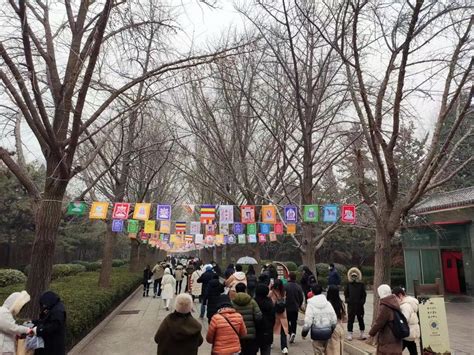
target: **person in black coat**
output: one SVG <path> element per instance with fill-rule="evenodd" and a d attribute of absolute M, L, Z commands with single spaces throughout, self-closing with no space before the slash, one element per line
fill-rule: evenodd
<path fill-rule="evenodd" d="M 364 307 L 366 300 L 366 294 L 365 285 L 362 281 L 362 273 L 358 268 L 354 267 L 349 269 L 347 274 L 348 282 L 344 291 L 345 301 L 348 306 L 348 321 L 347 326 L 348 334 L 347 336 L 348 340 L 352 340 L 353 336 L 353 325 L 356 317 L 357 317 L 360 331 L 360 339 L 365 339 Z"/>
<path fill-rule="evenodd" d="M 256 296 L 255 295 L 255 289 L 257 285 L 257 279 L 254 267 L 252 266 L 254 265 L 249 265 L 246 275 L 247 283 L 247 293 L 252 297 Z"/>
<path fill-rule="evenodd" d="M 289 272 L 289 281 L 285 287 L 286 293 L 286 309 L 289 326 L 290 339 L 289 342 L 294 344 L 296 334 L 297 326 L 298 312 L 302 305 L 304 300 L 304 296 L 303 291 L 300 285 L 296 283 L 296 274 L 293 272 Z"/>
<path fill-rule="evenodd" d="M 208 323 L 210 323 L 212 317 L 218 310 L 219 298 L 224 291 L 224 286 L 220 283 L 218 274 L 214 274 L 213 279 L 209 282 L 207 290 L 207 313 Z"/>
<path fill-rule="evenodd" d="M 45 347 L 40 349 L 35 349 L 35 355 L 66 355 L 65 342 L 66 314 L 64 305 L 57 294 L 51 291 L 46 291 L 40 298 L 40 305 L 41 309 L 39 319 L 32 321 L 35 326 L 35 331 L 36 335 L 43 338 Z"/>
<path fill-rule="evenodd" d="M 306 298 L 308 293 L 311 289 L 311 285 L 317 282 L 316 278 L 310 269 L 306 266 L 303 267 L 303 272 L 302 277 L 300 283 L 303 290 L 304 296 Z"/>
<path fill-rule="evenodd" d="M 274 305 L 270 297 L 268 297 L 269 289 L 265 284 L 259 283 L 257 286 L 255 291 L 256 295 L 255 299 L 262 313 L 262 320 L 256 323 L 257 341 L 260 351 L 260 355 L 271 355 L 271 346 L 273 342 L 273 329 L 275 322 L 275 314 Z"/>
<path fill-rule="evenodd" d="M 205 265 L 205 271 L 197 280 L 198 283 L 202 283 L 202 287 L 201 296 L 202 300 L 200 314 L 200 318 L 204 318 L 207 302 L 207 294 L 208 286 L 209 282 L 213 279 L 214 273 L 211 265 L 207 265 L 206 267 Z"/>
<path fill-rule="evenodd" d="M 153 272 L 151 270 L 150 265 L 147 265 L 143 272 L 143 297 L 148 297 L 149 293 L 150 286 L 151 284 L 150 280 L 151 280 L 153 276 Z"/>
<path fill-rule="evenodd" d="M 335 268 L 334 264 L 331 263 L 329 269 L 328 282 L 328 286 L 334 285 L 339 286 L 341 283 L 341 279 L 338 273 L 336 268 Z"/>

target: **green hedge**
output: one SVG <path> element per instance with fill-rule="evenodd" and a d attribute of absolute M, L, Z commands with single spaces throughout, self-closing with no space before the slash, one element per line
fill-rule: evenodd
<path fill-rule="evenodd" d="M 295 272 L 299 269 L 298 268 L 297 264 L 291 261 L 289 261 L 284 263 L 290 272 Z"/>
<path fill-rule="evenodd" d="M 13 284 L 24 283 L 26 282 L 26 277 L 21 271 L 13 269 L 0 269 L 0 287 L 3 287 L 8 286 Z"/>
<path fill-rule="evenodd" d="M 139 286 L 142 280 L 140 273 L 131 273 L 125 268 L 113 268 L 111 278 L 111 287 L 107 289 L 99 289 L 98 284 L 99 272 L 84 272 L 78 275 L 65 277 L 57 280 L 51 283 L 51 290 L 59 294 L 65 305 L 67 313 L 67 344 L 69 349 L 89 332 L 124 299 Z M 24 284 L 17 284 L 0 288 L 0 304 L 13 292 L 24 289 Z"/>
<path fill-rule="evenodd" d="M 99 261 L 90 262 L 88 261 L 73 261 L 72 264 L 78 264 L 84 266 L 86 269 L 86 271 L 96 271 L 100 269 L 101 267 L 101 262 Z"/>

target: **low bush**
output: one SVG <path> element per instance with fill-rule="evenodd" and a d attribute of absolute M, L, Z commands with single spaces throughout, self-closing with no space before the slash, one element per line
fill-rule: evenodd
<path fill-rule="evenodd" d="M 82 272 L 86 272 L 86 267 L 82 265 L 78 264 L 54 264 L 52 270 L 52 280 L 58 279 L 63 277 L 76 275 Z"/>
<path fill-rule="evenodd" d="M 0 269 L 0 287 L 3 287 L 8 286 L 13 284 L 24 283 L 26 282 L 26 277 L 21 271 L 13 269 Z"/>
<path fill-rule="evenodd" d="M 112 262 L 112 267 L 120 267 L 125 265 L 128 264 L 128 260 L 118 259 L 114 259 Z"/>
<path fill-rule="evenodd" d="M 298 270 L 298 266 L 296 265 L 297 264 L 291 261 L 289 261 L 284 263 L 290 272 L 296 272 Z"/>

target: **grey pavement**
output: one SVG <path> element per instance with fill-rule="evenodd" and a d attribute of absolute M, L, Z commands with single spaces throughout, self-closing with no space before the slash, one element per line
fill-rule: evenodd
<path fill-rule="evenodd" d="M 142 355 L 151 354 L 156 354 L 156 346 L 153 337 L 161 322 L 173 309 L 167 312 L 161 298 L 143 297 L 140 291 L 135 293 L 118 309 L 77 345 L 69 354 L 74 355 L 79 354 L 84 355 L 109 354 L 113 355 L 130 354 Z M 451 345 L 454 355 L 474 354 L 473 347 L 474 331 L 472 325 L 474 317 L 473 303 L 446 303 Z M 298 333 L 296 343 L 289 345 L 289 354 L 295 354 L 306 355 L 313 354 L 311 344 L 308 338 L 304 341 Z M 367 300 L 365 316 L 366 328 L 370 330 L 370 322 L 373 312 L 372 301 L 374 296 L 369 292 Z M 211 346 L 205 340 L 199 350 L 199 354 L 211 354 Z M 279 340 L 276 335 L 272 354 L 281 354 L 279 347 Z M 206 318 L 201 321 L 203 328 L 203 337 L 205 338 L 208 326 Z M 199 314 L 199 304 L 195 303 L 193 315 L 197 318 Z M 357 322 L 354 326 L 354 334 L 358 337 L 358 327 Z M 300 314 L 300 323 L 302 323 L 303 314 Z"/>

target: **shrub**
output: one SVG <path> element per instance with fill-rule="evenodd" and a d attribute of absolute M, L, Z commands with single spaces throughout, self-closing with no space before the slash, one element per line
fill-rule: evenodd
<path fill-rule="evenodd" d="M 21 271 L 13 269 L 0 269 L 0 287 L 2 287 L 20 283 L 25 283 L 26 281 L 26 277 Z"/>
<path fill-rule="evenodd" d="M 82 265 L 78 264 L 54 264 L 52 270 L 52 278 L 53 280 L 64 277 L 69 276 L 75 275 L 79 273 L 84 272 L 86 271 L 86 267 Z"/>
<path fill-rule="evenodd" d="M 292 271 L 295 272 L 298 270 L 298 266 L 296 265 L 297 264 L 291 261 L 287 261 L 289 262 L 285 262 L 285 264 L 289 271 L 292 272 Z"/>
<path fill-rule="evenodd" d="M 127 264 L 128 262 L 128 260 L 118 259 L 114 259 L 112 262 L 112 267 L 120 267 Z"/>

